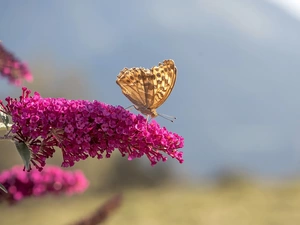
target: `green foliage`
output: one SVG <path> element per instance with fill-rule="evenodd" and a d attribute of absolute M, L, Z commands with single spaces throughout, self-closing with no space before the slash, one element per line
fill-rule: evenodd
<path fill-rule="evenodd" d="M 1 119 L 7 130 L 8 130 L 9 118 L 9 116 L 8 115 L 1 112 L 0 113 Z"/>
<path fill-rule="evenodd" d="M 5 191 L 3 192 L 8 193 L 7 189 L 0 183 L 0 190 Z"/>
<path fill-rule="evenodd" d="M 23 142 L 21 142 L 15 141 L 15 145 L 22 159 L 26 170 L 29 170 L 30 169 L 30 165 L 31 155 L 30 150 L 27 145 Z"/>

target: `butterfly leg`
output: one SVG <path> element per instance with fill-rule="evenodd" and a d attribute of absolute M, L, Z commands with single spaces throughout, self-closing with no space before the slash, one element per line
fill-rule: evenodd
<path fill-rule="evenodd" d="M 135 105 L 132 105 L 130 106 L 124 109 L 129 110 L 130 110 L 136 107 L 133 106 Z"/>
<path fill-rule="evenodd" d="M 146 120 L 146 130 L 148 130 L 148 126 L 151 119 L 150 115 L 147 115 Z M 149 120 L 149 118 L 150 118 L 150 119 Z"/>

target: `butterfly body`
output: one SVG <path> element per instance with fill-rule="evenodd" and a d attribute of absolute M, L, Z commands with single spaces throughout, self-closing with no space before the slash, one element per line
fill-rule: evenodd
<path fill-rule="evenodd" d="M 134 108 L 139 111 L 143 114 L 152 117 L 150 118 L 154 118 L 158 116 L 158 114 L 156 110 L 157 109 L 144 108 L 146 107 L 140 106 L 141 107 L 134 105 Z"/>
<path fill-rule="evenodd" d="M 150 69 L 133 67 L 135 68 L 125 68 L 121 71 L 117 77 L 116 83 L 120 86 L 123 94 L 133 103 L 135 108 L 143 114 L 152 118 L 158 116 L 156 109 L 164 103 L 171 93 L 176 81 L 177 69 L 173 60 L 164 60 L 163 63 L 159 63 L 159 65 L 155 66 Z"/>

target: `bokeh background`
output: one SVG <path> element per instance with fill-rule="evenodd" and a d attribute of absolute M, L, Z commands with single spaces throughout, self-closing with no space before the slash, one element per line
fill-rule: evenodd
<path fill-rule="evenodd" d="M 300 224 L 300 192 L 300 87 L 300 2 L 296 0 L 206 0 L 98 1 L 94 0 L 10 1 L 0 0 L 0 39 L 7 48 L 29 64 L 34 76 L 34 82 L 26 86 L 46 97 L 63 97 L 73 99 L 95 99 L 114 105 L 130 106 L 129 102 L 115 83 L 116 77 L 122 68 L 139 66 L 149 68 L 166 59 L 173 59 L 178 69 L 177 83 L 168 100 L 157 111 L 161 113 L 176 116 L 177 120 L 173 123 L 161 118 L 156 119 L 161 125 L 185 138 L 184 156 L 185 162 L 181 164 L 171 159 L 154 167 L 146 160 L 127 161 L 116 152 L 111 159 L 96 160 L 92 159 L 77 163 L 73 169 L 82 169 L 90 180 L 90 189 L 85 195 L 69 198 L 61 197 L 29 200 L 12 208 L 0 203 L 0 219 L 5 224 L 66 224 L 86 214 L 108 197 L 118 192 L 124 192 L 124 201 L 120 210 L 106 224 L 203 224 L 207 225 L 222 224 Z M 0 170 L 22 162 L 11 143 L 2 143 L 1 147 Z M 21 93 L 20 88 L 10 86 L 4 78 L 0 83 L 0 96 L 2 100 L 8 95 L 16 97 Z M 59 149 L 54 158 L 47 161 L 52 164 L 60 165 L 61 157 Z"/>

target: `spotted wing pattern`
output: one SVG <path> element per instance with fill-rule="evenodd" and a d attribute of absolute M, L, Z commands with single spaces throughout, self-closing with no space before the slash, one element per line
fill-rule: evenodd
<path fill-rule="evenodd" d="M 159 65 L 155 66 L 150 69 L 140 68 L 124 68 L 119 74 L 116 81 L 119 86 L 120 86 L 123 93 L 143 114 L 150 115 L 153 110 L 156 114 L 155 110 L 164 103 L 171 93 L 176 81 L 177 68 L 176 67 L 173 60 L 164 60 L 163 63 L 159 63 Z"/>

